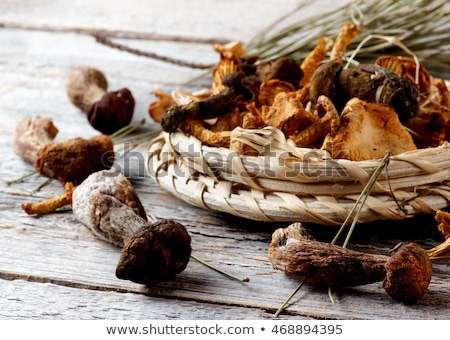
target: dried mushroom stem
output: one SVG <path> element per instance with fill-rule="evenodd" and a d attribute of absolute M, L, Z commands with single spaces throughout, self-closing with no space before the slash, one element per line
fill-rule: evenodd
<path fill-rule="evenodd" d="M 269 259 L 275 269 L 281 270 L 291 276 L 303 278 L 307 278 L 310 283 L 318 283 L 331 286 L 356 286 L 381 281 L 385 275 L 384 264 L 387 260 L 387 256 L 379 255 L 371 255 L 351 250 L 338 246 L 327 243 L 314 240 L 309 236 L 304 228 L 299 223 L 295 223 L 284 229 L 278 229 L 273 233 L 271 243 L 269 249 Z"/>
<path fill-rule="evenodd" d="M 390 252 L 389 256 L 369 254 L 351 250 L 328 243 L 316 241 L 305 231 L 300 223 L 295 223 L 284 229 L 278 229 L 273 233 L 268 254 L 273 267 L 283 271 L 290 276 L 306 278 L 309 282 L 331 286 L 355 286 L 382 281 L 386 291 L 393 299 L 408 304 L 415 303 L 425 295 L 432 275 L 432 265 L 426 251 L 415 243 L 400 243 Z"/>
<path fill-rule="evenodd" d="M 207 119 L 219 117 L 229 112 L 237 106 L 239 102 L 250 100 L 254 96 L 247 87 L 245 83 L 246 75 L 241 72 L 237 72 L 226 76 L 223 82 L 227 87 L 222 91 L 217 94 L 200 101 L 193 101 L 183 105 L 174 105 L 168 108 L 164 113 L 161 119 L 161 126 L 164 131 L 168 132 L 172 132 L 176 131 L 181 122 L 188 118 L 194 118 Z"/>
<path fill-rule="evenodd" d="M 71 204 L 72 202 L 72 195 L 74 187 L 71 182 L 67 182 L 64 187 L 65 193 L 59 196 L 50 198 L 51 199 L 46 200 L 36 203 L 28 203 L 22 204 L 22 209 L 29 215 L 42 215 L 52 213 L 58 209 Z"/>

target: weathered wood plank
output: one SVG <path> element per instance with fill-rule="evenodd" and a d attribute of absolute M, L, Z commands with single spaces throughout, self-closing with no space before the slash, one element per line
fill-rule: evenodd
<path fill-rule="evenodd" d="M 155 298 L 138 294 L 109 291 L 102 291 L 67 287 L 49 283 L 35 283 L 21 280 L 7 281 L 2 280 L 1 284 L 0 299 L 2 306 L 8 306 L 0 311 L 0 320 L 16 319 L 59 320 L 96 320 L 100 319 L 113 320 L 148 320 L 163 319 L 220 320 L 229 319 L 232 314 L 234 319 L 272 319 L 272 315 L 262 310 L 257 309 L 213 304 L 204 304 L 193 301 L 185 301 L 178 299 L 167 299 Z M 300 318 L 296 316 L 283 315 L 281 319 Z"/>

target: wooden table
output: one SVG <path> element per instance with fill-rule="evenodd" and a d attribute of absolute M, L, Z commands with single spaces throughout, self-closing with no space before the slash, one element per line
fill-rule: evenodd
<path fill-rule="evenodd" d="M 193 260 L 175 280 L 150 287 L 115 278 L 115 269 L 121 250 L 98 239 L 77 221 L 69 208 L 41 217 L 28 216 L 20 209 L 21 203 L 40 201 L 64 192 L 59 182 L 53 181 L 33 194 L 34 189 L 45 180 L 36 175 L 8 186 L 5 182 L 32 172 L 33 167 L 18 157 L 12 150 L 12 131 L 19 118 L 37 115 L 51 117 L 59 130 L 56 142 L 75 137 L 89 137 L 98 133 L 87 124 L 85 116 L 67 100 L 64 87 L 67 74 L 75 66 L 86 65 L 99 68 L 106 74 L 112 90 L 128 86 L 136 99 L 135 122 L 145 117 L 148 122 L 140 132 L 158 128 L 147 115 L 147 107 L 155 98 L 151 92 L 157 89 L 168 91 L 181 88 L 190 91 L 209 86 L 208 78 L 189 85 L 184 83 L 200 74 L 198 70 L 177 66 L 121 51 L 99 44 L 87 33 L 92 30 L 101 30 L 119 37 L 127 34 L 135 39 L 114 39 L 129 46 L 195 62 L 214 63 L 219 59 L 209 43 L 175 42 L 151 40 L 151 33 L 175 36 L 245 41 L 268 23 L 295 6 L 295 0 L 261 1 L 257 3 L 248 1 L 151 1 L 134 0 L 126 1 L 70 1 L 55 0 L 51 1 L 8 1 L 0 3 L 0 59 L 0 142 L 2 153 L 0 166 L 0 319 L 273 319 L 275 311 L 297 286 L 299 282 L 273 269 L 267 258 L 267 250 L 273 230 L 289 223 L 264 223 L 245 220 L 222 213 L 209 212 L 189 205 L 160 189 L 145 173 L 143 161 L 138 157 L 127 158 L 116 164 L 131 180 L 146 209 L 158 218 L 172 218 L 184 224 L 191 235 L 194 252 L 203 259 L 238 276 L 250 278 L 250 282 L 233 281 Z M 434 265 L 434 275 L 427 294 L 417 305 L 408 306 L 394 302 L 384 291 L 380 283 L 351 288 L 333 290 L 334 305 L 330 300 L 326 289 L 307 284 L 300 290 L 279 318 L 292 319 L 450 319 L 450 268 L 446 264 Z M 377 253 L 385 253 L 399 241 L 415 240 L 429 249 L 441 240 L 432 216 L 420 216 L 407 221 L 372 223 L 358 226 L 351 248 Z M 318 239 L 330 240 L 336 231 L 335 227 L 306 225 Z M 318 1 L 304 16 L 323 6 L 333 6 L 333 1 Z M 138 151 L 145 155 L 145 145 Z"/>

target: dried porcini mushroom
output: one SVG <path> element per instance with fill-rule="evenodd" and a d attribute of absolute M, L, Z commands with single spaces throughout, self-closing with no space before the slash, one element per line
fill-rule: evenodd
<path fill-rule="evenodd" d="M 349 100 L 355 97 L 369 102 L 385 104 L 392 106 L 399 117 L 401 121 L 405 121 L 417 115 L 419 111 L 419 90 L 417 86 L 409 80 L 402 77 L 380 66 L 371 64 L 360 64 L 357 66 L 341 70 L 338 77 L 337 98 L 344 103 Z"/>
<path fill-rule="evenodd" d="M 115 91 L 107 91 L 108 84 L 105 75 L 97 69 L 90 67 L 77 67 L 70 72 L 66 81 L 66 92 L 71 102 L 87 114 L 89 123 L 97 130 L 105 134 L 110 134 L 127 125 L 131 122 L 135 105 L 134 99 L 129 89 L 125 88 Z"/>
<path fill-rule="evenodd" d="M 336 95 L 336 78 L 340 71 L 342 67 L 341 63 L 334 61 L 330 61 L 320 65 L 315 71 L 312 75 L 310 80 L 309 87 L 309 97 L 311 102 L 311 106 L 314 111 L 318 97 L 319 98 L 322 94 L 334 102 Z"/>
<path fill-rule="evenodd" d="M 256 64 L 257 67 L 255 71 L 258 78 L 261 83 L 269 80 L 276 79 L 286 82 L 294 86 L 294 89 L 298 89 L 300 82 L 303 77 L 303 72 L 298 63 L 294 59 L 286 57 L 282 57 L 272 61 L 260 62 Z"/>
<path fill-rule="evenodd" d="M 100 100 L 89 106 L 86 110 L 88 119 L 92 127 L 105 134 L 111 134 L 120 129 L 128 125 L 132 120 L 135 104 L 134 99 L 130 90 L 126 88 L 124 88 L 117 91 L 111 91 L 104 94 Z"/>
<path fill-rule="evenodd" d="M 88 139 L 78 138 L 70 139 L 62 143 L 48 143 L 38 150 L 34 165 L 39 174 L 46 177 L 59 180 L 61 183 L 72 182 L 75 186 L 79 184 L 92 173 L 104 169 L 108 169 L 113 165 L 114 159 L 113 141 L 107 135 L 98 135 Z"/>
<path fill-rule="evenodd" d="M 173 220 L 161 220 L 143 227 L 133 234 L 129 241 L 124 245 L 120 259 L 116 269 L 116 276 L 121 279 L 125 279 L 150 286 L 158 282 L 165 280 L 172 279 L 186 268 L 190 258 L 191 252 L 191 238 L 183 225 Z"/>
<path fill-rule="evenodd" d="M 309 93 L 313 109 L 317 99 L 320 95 L 324 95 L 330 98 L 334 103 L 338 111 L 342 110 L 346 103 L 353 98 L 358 98 L 373 103 L 378 103 L 390 105 L 399 116 L 401 121 L 405 121 L 417 115 L 419 111 L 419 91 L 416 85 L 407 79 L 403 78 L 388 70 L 380 66 L 371 64 L 362 64 L 345 68 L 338 62 L 334 61 L 330 61 L 318 67 L 311 78 Z"/>
<path fill-rule="evenodd" d="M 268 252 L 268 257 L 274 268 L 283 271 L 289 276 L 305 278 L 312 283 L 331 286 L 354 286 L 383 281 L 383 286 L 388 294 L 396 300 L 408 304 L 415 303 L 425 295 L 432 275 L 432 266 L 426 251 L 414 243 L 400 243 L 391 251 L 390 256 L 370 254 L 352 250 L 324 242 L 316 241 L 310 236 L 301 223 L 294 223 L 286 228 L 279 228 L 273 233 Z"/>
<path fill-rule="evenodd" d="M 99 238 L 122 248 L 122 253 L 115 272 L 118 278 L 151 285 L 162 280 L 171 279 L 186 268 L 191 252 L 191 239 L 184 226 L 172 220 L 162 220 L 152 224 L 148 223 L 146 213 L 139 198 L 132 185 L 124 175 L 114 170 L 104 170 L 92 174 L 75 189 L 72 196 L 72 210 L 77 219 Z"/>
<path fill-rule="evenodd" d="M 421 247 L 415 243 L 400 243 L 389 252 L 390 257 L 385 264 L 386 276 L 383 281 L 383 286 L 387 293 L 395 300 L 408 304 L 414 303 L 423 297 L 426 292 L 432 276 L 432 263 L 426 251 Z"/>
<path fill-rule="evenodd" d="M 14 152 L 26 161 L 33 164 L 36 158 L 36 155 L 39 149 L 45 145 L 53 141 L 59 131 L 53 123 L 52 119 L 47 117 L 33 116 L 35 117 L 26 117 L 19 120 L 15 127 L 13 134 L 13 148 Z"/>

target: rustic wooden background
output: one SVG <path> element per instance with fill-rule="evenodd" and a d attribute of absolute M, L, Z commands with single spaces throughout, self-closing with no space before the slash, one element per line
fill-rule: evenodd
<path fill-rule="evenodd" d="M 20 209 L 21 203 L 39 201 L 62 193 L 62 186 L 54 181 L 33 194 L 34 189 L 44 181 L 42 177 L 32 176 L 22 182 L 9 185 L 5 182 L 32 172 L 34 168 L 20 159 L 11 149 L 12 129 L 21 117 L 38 115 L 51 117 L 60 131 L 56 140 L 61 141 L 75 137 L 89 137 L 98 133 L 88 125 L 84 115 L 69 103 L 64 88 L 66 76 L 73 67 L 84 65 L 100 68 L 106 75 L 111 89 L 129 87 L 136 100 L 135 121 L 145 117 L 148 123 L 139 132 L 158 128 L 147 115 L 147 107 L 154 98 L 151 92 L 157 89 L 169 91 L 180 88 L 190 91 L 208 86 L 210 79 L 206 78 L 192 84 L 185 83 L 202 72 L 119 51 L 99 44 L 87 32 L 100 30 L 116 36 L 116 41 L 132 47 L 201 63 L 216 63 L 217 56 L 209 43 L 194 43 L 186 41 L 194 37 L 220 41 L 247 40 L 273 20 L 295 7 L 298 1 L 291 0 L 237 1 L 147 1 L 137 0 L 121 1 L 73 0 L 9 1 L 0 1 L 0 145 L 3 153 L 0 162 L 0 308 L 0 319 L 272 319 L 276 310 L 299 282 L 273 269 L 267 259 L 267 249 L 273 229 L 287 226 L 286 223 L 262 223 L 240 219 L 226 214 L 209 212 L 188 205 L 160 189 L 145 175 L 143 157 L 129 157 L 115 164 L 130 178 L 147 210 L 159 218 L 172 218 L 184 224 L 192 236 L 194 252 L 200 257 L 239 276 L 251 278 L 249 283 L 232 281 L 192 260 L 185 271 L 174 280 L 151 288 L 115 278 L 115 267 L 120 255 L 120 249 L 99 240 L 75 219 L 69 207 L 48 216 L 29 217 Z M 450 319 L 450 270 L 447 264 L 434 265 L 434 275 L 427 294 L 417 305 L 407 306 L 395 302 L 388 297 L 379 283 L 333 291 L 334 305 L 329 299 L 326 288 L 306 284 L 294 298 L 280 318 L 373 319 Z M 420 216 L 412 220 L 397 222 L 381 222 L 358 226 L 351 247 L 369 252 L 385 253 L 399 241 L 415 240 L 429 249 L 442 240 L 432 216 Z M 336 231 L 334 227 L 307 225 L 318 239 L 330 240 Z M 306 16 L 343 3 L 320 0 L 300 14 Z M 185 38 L 175 42 L 151 40 L 154 33 Z M 145 146 L 138 150 L 145 156 Z"/>

